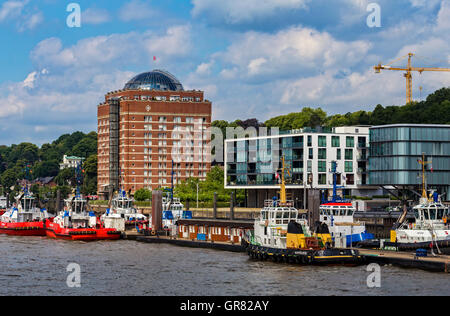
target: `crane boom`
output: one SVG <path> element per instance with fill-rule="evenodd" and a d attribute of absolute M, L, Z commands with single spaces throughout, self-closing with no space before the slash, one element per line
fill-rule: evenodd
<path fill-rule="evenodd" d="M 374 66 L 375 73 L 381 73 L 381 70 L 404 71 L 407 72 L 403 75 L 406 79 L 406 91 L 407 103 L 412 103 L 412 72 L 415 71 L 419 72 L 421 74 L 425 71 L 446 72 L 450 72 L 450 68 L 426 67 L 412 67 L 411 58 L 416 55 L 410 52 L 409 54 L 398 59 L 386 65 L 380 65 Z M 390 65 L 395 62 L 405 57 L 408 57 L 408 67 L 391 67 Z"/>

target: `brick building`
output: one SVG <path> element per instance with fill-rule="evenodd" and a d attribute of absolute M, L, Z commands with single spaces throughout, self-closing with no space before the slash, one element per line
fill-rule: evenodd
<path fill-rule="evenodd" d="M 171 186 L 172 176 L 174 184 L 190 177 L 206 178 L 206 174 L 211 169 L 210 148 L 211 102 L 204 99 L 204 92 L 195 90 L 185 91 L 181 83 L 170 73 L 158 69 L 135 76 L 125 85 L 124 89 L 106 94 L 104 103 L 98 105 L 98 187 L 99 195 L 106 195 L 111 191 L 120 188 L 134 192 L 141 188 L 153 189 Z"/>

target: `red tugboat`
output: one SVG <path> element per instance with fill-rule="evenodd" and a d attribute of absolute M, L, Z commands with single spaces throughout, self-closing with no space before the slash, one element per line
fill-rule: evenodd
<path fill-rule="evenodd" d="M 80 162 L 76 168 L 76 172 L 77 186 L 76 193 L 71 199 L 65 200 L 65 205 L 64 210 L 59 213 L 60 214 L 53 219 L 46 220 L 46 236 L 53 238 L 80 241 L 116 240 L 121 237 L 121 232 L 113 228 L 105 228 L 99 218 L 96 217 L 89 204 L 89 201 L 80 194 L 80 186 L 82 182 L 82 170 Z"/>
<path fill-rule="evenodd" d="M 78 194 L 70 199 L 65 201 L 66 205 L 63 211 L 53 219 L 46 220 L 46 234 L 48 237 L 62 239 L 78 241 L 118 240 L 121 236 L 121 232 L 114 229 L 105 228 L 101 222 L 92 211 L 86 211 L 89 206 L 88 201 Z"/>
<path fill-rule="evenodd" d="M 23 193 L 16 198 L 16 203 L 0 217 L 0 233 L 4 234 L 20 236 L 46 236 L 45 221 L 49 216 L 45 208 L 40 209 L 35 206 L 35 197 L 25 188 Z"/>

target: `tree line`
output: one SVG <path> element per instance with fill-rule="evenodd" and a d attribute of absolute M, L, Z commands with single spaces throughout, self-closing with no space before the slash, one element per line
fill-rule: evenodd
<path fill-rule="evenodd" d="M 256 119 L 240 120 L 229 122 L 222 120 L 214 121 L 211 125 L 222 129 L 224 137 L 226 136 L 225 131 L 227 127 L 241 127 L 246 128 L 250 126 L 257 127 L 277 127 L 281 130 L 290 130 L 308 127 L 314 128 L 319 126 L 326 127 L 333 127 L 359 125 L 381 125 L 406 123 L 427 124 L 450 124 L 450 88 L 442 88 L 429 95 L 426 100 L 418 102 L 413 102 L 406 105 L 400 106 L 393 105 L 385 107 L 379 103 L 373 111 L 363 111 L 349 112 L 345 114 L 328 115 L 325 111 L 320 108 L 303 107 L 301 111 L 275 117 L 264 122 L 260 122 Z"/>
<path fill-rule="evenodd" d="M 25 142 L 17 145 L 6 146 L 4 145 L 0 146 L 0 183 L 2 187 L 2 194 L 11 193 L 11 199 L 21 188 L 18 181 L 25 179 L 31 181 L 40 178 L 49 177 L 53 177 L 58 187 L 53 190 L 41 188 L 46 192 L 39 192 L 48 195 L 54 195 L 54 191 L 60 189 L 65 196 L 71 191 L 70 187 L 75 185 L 75 168 L 69 168 L 60 170 L 60 163 L 62 163 L 64 155 L 74 156 L 85 158 L 83 165 L 83 182 L 82 191 L 86 194 L 94 194 L 97 190 L 97 132 L 92 132 L 87 134 L 78 131 L 71 134 L 64 134 L 51 143 L 44 144 L 40 147 L 34 144 Z M 38 185 L 32 186 L 32 191 L 39 191 Z"/>

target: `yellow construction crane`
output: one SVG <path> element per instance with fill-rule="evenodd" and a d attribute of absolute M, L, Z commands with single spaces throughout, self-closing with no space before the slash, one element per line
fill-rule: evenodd
<path fill-rule="evenodd" d="M 424 67 L 412 67 L 411 60 L 414 55 L 416 54 L 410 53 L 409 54 L 401 57 L 386 65 L 382 65 L 380 64 L 374 67 L 376 73 L 381 73 L 381 70 L 385 70 L 406 71 L 404 75 L 406 79 L 406 90 L 407 104 L 412 102 L 412 72 L 415 71 L 419 72 L 421 74 L 425 71 L 431 71 L 450 72 L 450 68 L 440 68 L 432 67 L 428 68 Z M 408 56 L 408 64 L 406 68 L 396 67 L 391 67 L 392 64 L 402 59 L 406 58 Z"/>

